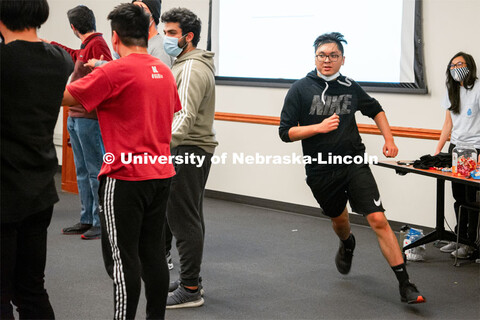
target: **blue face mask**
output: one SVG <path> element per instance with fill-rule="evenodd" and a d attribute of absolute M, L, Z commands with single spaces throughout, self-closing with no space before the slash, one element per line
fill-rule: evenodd
<path fill-rule="evenodd" d="M 163 43 L 165 52 L 169 55 L 173 57 L 177 57 L 183 50 L 187 45 L 187 43 L 184 44 L 186 45 L 182 48 L 181 49 L 178 45 L 179 39 L 183 38 L 184 36 L 180 38 L 164 36 L 164 41 Z"/>

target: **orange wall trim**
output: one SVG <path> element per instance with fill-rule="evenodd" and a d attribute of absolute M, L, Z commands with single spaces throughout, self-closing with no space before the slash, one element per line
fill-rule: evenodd
<path fill-rule="evenodd" d="M 280 122 L 280 118 L 278 117 L 257 115 L 231 113 L 215 112 L 215 120 L 247 123 L 269 125 L 274 125 L 278 126 Z M 402 127 L 391 127 L 392 133 L 394 136 L 421 139 L 438 140 L 441 132 L 440 130 L 418 128 Z M 365 134 L 370 134 L 381 135 L 381 134 L 376 125 L 362 124 L 358 124 L 359 132 Z"/>

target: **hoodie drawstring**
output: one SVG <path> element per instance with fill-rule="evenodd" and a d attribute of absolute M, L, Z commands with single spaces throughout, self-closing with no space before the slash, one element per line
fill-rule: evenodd
<path fill-rule="evenodd" d="M 327 81 L 326 83 L 325 81 L 326 86 L 323 92 L 322 91 L 322 95 L 321 98 L 324 105 L 325 105 L 325 94 L 329 86 Z"/>

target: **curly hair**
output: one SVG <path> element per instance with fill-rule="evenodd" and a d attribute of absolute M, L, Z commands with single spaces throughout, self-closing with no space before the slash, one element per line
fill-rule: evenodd
<path fill-rule="evenodd" d="M 315 41 L 314 40 L 314 45 L 315 53 L 319 46 L 320 46 L 324 44 L 331 43 L 336 43 L 342 54 L 343 56 L 344 52 L 344 49 L 342 43 L 342 42 L 346 44 L 347 44 L 347 42 L 342 34 L 338 32 L 332 32 L 330 33 L 325 33 L 317 37 Z"/>
<path fill-rule="evenodd" d="M 200 39 L 201 25 L 201 20 L 191 11 L 185 8 L 174 8 L 162 14 L 161 19 L 161 23 L 169 23 L 167 22 L 179 23 L 179 26 L 182 31 L 182 36 L 190 32 L 194 33 L 194 37 L 192 41 L 192 46 L 196 47 Z"/>

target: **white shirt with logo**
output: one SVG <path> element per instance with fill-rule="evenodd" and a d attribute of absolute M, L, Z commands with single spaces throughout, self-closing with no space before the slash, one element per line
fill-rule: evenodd
<path fill-rule="evenodd" d="M 450 111 L 453 125 L 451 135 L 451 143 L 456 145 L 461 144 L 466 144 L 473 145 L 476 149 L 480 149 L 480 79 L 475 81 L 474 87 L 468 90 L 463 87 L 460 88 L 460 113 L 456 114 Z M 451 104 L 446 93 L 442 106 L 447 110 Z"/>

